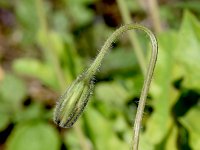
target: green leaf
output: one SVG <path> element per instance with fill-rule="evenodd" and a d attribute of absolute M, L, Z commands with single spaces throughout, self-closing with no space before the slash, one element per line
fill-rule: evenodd
<path fill-rule="evenodd" d="M 3 131 L 7 126 L 10 122 L 10 116 L 6 113 L 4 113 L 0 112 L 0 131 Z"/>
<path fill-rule="evenodd" d="M 121 48 L 114 50 L 109 55 L 105 57 L 104 62 L 102 64 L 101 69 L 100 76 L 103 76 L 108 75 L 112 73 L 118 74 L 122 72 L 126 72 L 131 71 L 133 72 L 135 70 L 132 68 L 136 68 L 136 59 L 132 50 L 125 50 Z M 127 59 L 124 59 L 125 58 Z"/>
<path fill-rule="evenodd" d="M 200 23 L 192 14 L 187 11 L 186 11 L 184 15 L 184 18 L 181 27 L 178 37 L 179 38 L 177 48 L 176 54 L 175 56 L 178 64 L 177 68 L 183 72 L 179 72 L 179 76 L 184 78 L 183 79 L 183 86 L 191 89 L 195 89 L 199 91 L 200 91 L 200 80 L 199 76 L 200 68 L 199 62 L 200 58 L 200 48 L 199 50 L 200 44 Z"/>
<path fill-rule="evenodd" d="M 43 28 L 39 28 L 41 29 L 38 29 L 38 34 L 37 36 L 38 44 L 42 45 L 40 46 L 45 49 L 44 52 L 46 52 L 46 51 L 50 53 L 50 52 L 54 54 L 59 58 L 63 57 L 63 54 L 65 57 L 65 52 L 63 39 L 62 38 L 57 32 L 53 31 L 51 31 L 49 30 L 47 34 L 46 32 Z M 47 49 L 50 48 L 51 48 L 51 50 Z M 47 45 L 48 44 L 50 45 Z"/>
<path fill-rule="evenodd" d="M 168 138 L 166 142 L 165 149 L 168 150 L 178 150 L 177 143 L 178 134 L 178 130 L 177 126 L 173 125 L 175 126 L 172 126 L 171 130 L 167 133 L 170 135 L 166 138 Z"/>
<path fill-rule="evenodd" d="M 46 64 L 41 62 L 38 60 L 30 58 L 19 58 L 21 59 L 16 59 L 13 64 L 13 68 L 17 73 L 30 76 L 33 77 L 35 77 L 39 79 L 45 84 L 48 86 L 50 86 L 55 89 L 58 89 L 59 85 L 58 86 L 58 82 L 55 77 L 55 73 L 52 70 L 52 66 Z"/>
<path fill-rule="evenodd" d="M 189 141 L 190 145 L 193 150 L 199 150 L 200 146 L 200 127 L 199 129 L 200 122 L 199 118 L 200 114 L 200 107 L 198 106 L 196 106 L 192 108 L 187 112 L 188 113 L 179 119 L 181 123 L 189 132 Z"/>
<path fill-rule="evenodd" d="M 22 102 L 27 94 L 27 92 L 25 84 L 21 79 L 15 76 L 10 74 L 6 74 L 5 78 L 1 81 L 0 88 L 0 96 L 1 98 L 0 103 L 2 102 L 6 103 L 12 107 L 11 110 L 18 107 Z"/>
<path fill-rule="evenodd" d="M 33 42 L 35 37 L 36 32 L 38 27 L 38 18 L 36 8 L 36 4 L 35 0 L 19 0 L 21 1 L 16 1 L 15 6 L 15 12 L 19 21 L 21 26 L 22 26 L 21 31 L 23 31 L 23 40 L 27 42 Z"/>
<path fill-rule="evenodd" d="M 98 109 L 103 115 L 107 117 L 111 117 L 114 115 L 119 116 L 117 115 L 125 115 L 127 119 L 128 118 L 131 123 L 133 119 L 133 114 L 135 114 L 135 107 L 131 107 L 131 105 L 128 109 L 126 105 L 133 96 L 136 93 L 132 90 L 135 90 L 135 85 L 132 79 L 124 79 L 124 81 L 117 80 L 110 82 L 103 82 L 96 84 L 95 91 L 94 93 L 95 97 L 98 101 L 97 105 Z M 125 113 L 125 114 L 122 113 L 126 112 Z"/>
<path fill-rule="evenodd" d="M 67 147 L 67 149 L 72 150 L 81 150 L 80 143 L 78 136 L 75 131 L 76 130 L 68 130 L 68 131 L 64 133 L 64 142 Z"/>
<path fill-rule="evenodd" d="M 95 88 L 95 95 L 97 98 L 98 99 L 104 101 L 106 103 L 112 104 L 115 103 L 121 104 L 125 103 L 132 94 L 125 89 L 121 84 L 115 81 L 116 82 L 102 82 L 97 84 Z"/>
<path fill-rule="evenodd" d="M 14 115 L 14 122 L 21 122 L 33 120 L 41 118 L 44 119 L 45 115 L 47 115 L 47 113 L 44 109 L 44 108 L 41 103 L 35 103 L 35 102 L 30 105 L 31 106 L 26 107 L 20 111 L 15 114 Z"/>
<path fill-rule="evenodd" d="M 81 65 L 79 56 L 73 48 L 72 35 L 68 33 L 65 37 L 58 33 L 59 32 L 51 31 L 50 31 L 47 33 L 41 28 L 38 32 L 37 40 L 39 45 L 42 47 L 45 57 L 46 57 L 46 61 L 52 69 L 56 69 L 53 66 L 53 59 L 58 59 L 60 64 L 62 64 L 62 68 L 65 74 L 66 79 L 68 83 L 74 79 L 78 70 L 80 73 L 80 69 L 82 72 L 82 65 Z"/>
<path fill-rule="evenodd" d="M 85 25 L 92 21 L 92 20 L 94 16 L 94 12 L 86 7 L 86 4 L 90 4 L 90 1 L 95 1 L 93 0 L 83 0 L 85 1 L 81 0 L 70 0 L 67 2 L 68 4 L 67 10 L 68 8 L 69 15 L 71 15 L 72 20 L 77 24 L 75 25 L 81 26 Z"/>
<path fill-rule="evenodd" d="M 200 8 L 199 10 L 200 2 L 198 1 L 178 1 L 174 4 L 174 8 L 175 7 L 178 9 L 184 9 L 191 10 L 193 12 L 200 13 Z"/>
<path fill-rule="evenodd" d="M 85 117 L 87 128 L 90 129 L 90 132 L 88 133 L 91 140 L 94 144 L 94 149 L 97 150 L 116 150 L 129 149 L 129 142 L 131 141 L 124 141 L 120 140 L 115 132 L 112 127 L 110 121 L 103 117 L 98 111 L 91 107 L 86 110 L 85 112 Z M 131 137 L 127 138 L 130 139 Z M 131 130 L 128 131 L 131 132 Z"/>
<path fill-rule="evenodd" d="M 30 123 L 25 123 L 21 124 L 14 128 L 14 129 L 9 137 L 8 141 L 7 142 L 7 150 L 59 150 L 60 148 L 60 139 L 59 139 L 57 131 L 51 126 L 47 124 L 39 122 L 33 123 L 28 122 Z"/>

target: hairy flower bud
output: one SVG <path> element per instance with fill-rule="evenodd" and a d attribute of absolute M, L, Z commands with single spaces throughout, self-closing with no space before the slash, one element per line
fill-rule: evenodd
<path fill-rule="evenodd" d="M 60 126 L 66 128 L 68 128 L 72 126 L 76 121 L 81 114 L 83 110 L 87 104 L 89 97 L 93 91 L 94 85 L 93 81 L 90 79 L 86 78 L 85 74 L 80 76 L 69 86 L 69 87 L 67 90 L 60 98 L 55 109 L 54 118 L 54 122 Z"/>
<path fill-rule="evenodd" d="M 126 31 L 133 29 L 138 29 L 144 31 L 150 38 L 152 46 L 152 52 L 150 62 L 148 66 L 146 77 L 144 81 L 139 103 L 135 119 L 134 128 L 133 145 L 131 149 L 137 150 L 138 149 L 140 128 L 146 100 L 149 89 L 153 74 L 157 58 L 158 50 L 157 41 L 153 33 L 148 29 L 147 28 L 137 24 L 129 24 L 121 27 L 114 32 L 107 40 L 97 56 L 91 65 L 83 75 L 84 76 L 79 76 L 72 84 L 65 93 L 60 99 L 59 103 L 57 104 L 54 116 L 54 121 L 59 125 L 62 127 L 71 127 L 75 122 L 78 118 L 87 104 L 90 95 L 94 87 L 94 83 L 92 82 L 92 78 L 96 73 L 101 65 L 102 61 L 109 49 L 112 44 L 112 42 L 116 40 L 116 38 Z"/>

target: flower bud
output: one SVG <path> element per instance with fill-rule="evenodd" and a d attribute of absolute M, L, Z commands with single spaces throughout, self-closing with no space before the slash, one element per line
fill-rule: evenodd
<path fill-rule="evenodd" d="M 85 75 L 81 75 L 71 84 L 67 90 L 60 98 L 56 106 L 54 116 L 54 122 L 60 126 L 66 128 L 68 128 L 72 126 L 76 121 L 83 111 L 86 105 L 93 90 L 94 86 L 94 85 L 93 81 L 88 79 Z"/>

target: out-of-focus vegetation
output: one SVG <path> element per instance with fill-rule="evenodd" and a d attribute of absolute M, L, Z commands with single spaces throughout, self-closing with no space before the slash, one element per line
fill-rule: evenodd
<path fill-rule="evenodd" d="M 105 59 L 96 77 L 95 90 L 85 111 L 73 128 L 67 129 L 61 129 L 52 122 L 53 109 L 58 98 L 68 85 L 90 64 L 108 36 L 118 27 L 125 23 L 122 13 L 119 8 L 119 1 L 109 0 L 0 0 L 0 150 L 7 150 L 127 150 L 132 137 L 132 127 L 143 81 L 143 75 L 128 37 L 124 35 L 118 42 L 114 43 L 111 51 Z M 200 150 L 200 108 L 199 104 L 200 94 L 200 0 L 159 0 L 156 5 L 155 0 L 150 1 L 140 0 L 123 0 L 131 17 L 132 21 L 145 25 L 155 32 L 159 43 L 159 55 L 144 115 L 139 150 Z M 137 38 L 147 62 L 150 50 L 148 40 L 145 35 L 139 32 Z"/>

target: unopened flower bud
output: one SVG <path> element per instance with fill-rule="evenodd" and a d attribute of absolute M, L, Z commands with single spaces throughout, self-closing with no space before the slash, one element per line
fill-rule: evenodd
<path fill-rule="evenodd" d="M 83 110 L 87 104 L 89 97 L 91 94 L 93 90 L 94 84 L 92 80 L 87 78 L 86 78 L 85 74 L 80 76 L 69 86 L 69 87 L 67 90 L 60 98 L 55 109 L 54 118 L 55 123 L 62 127 L 67 128 L 71 127 L 76 121 L 81 114 Z"/>

